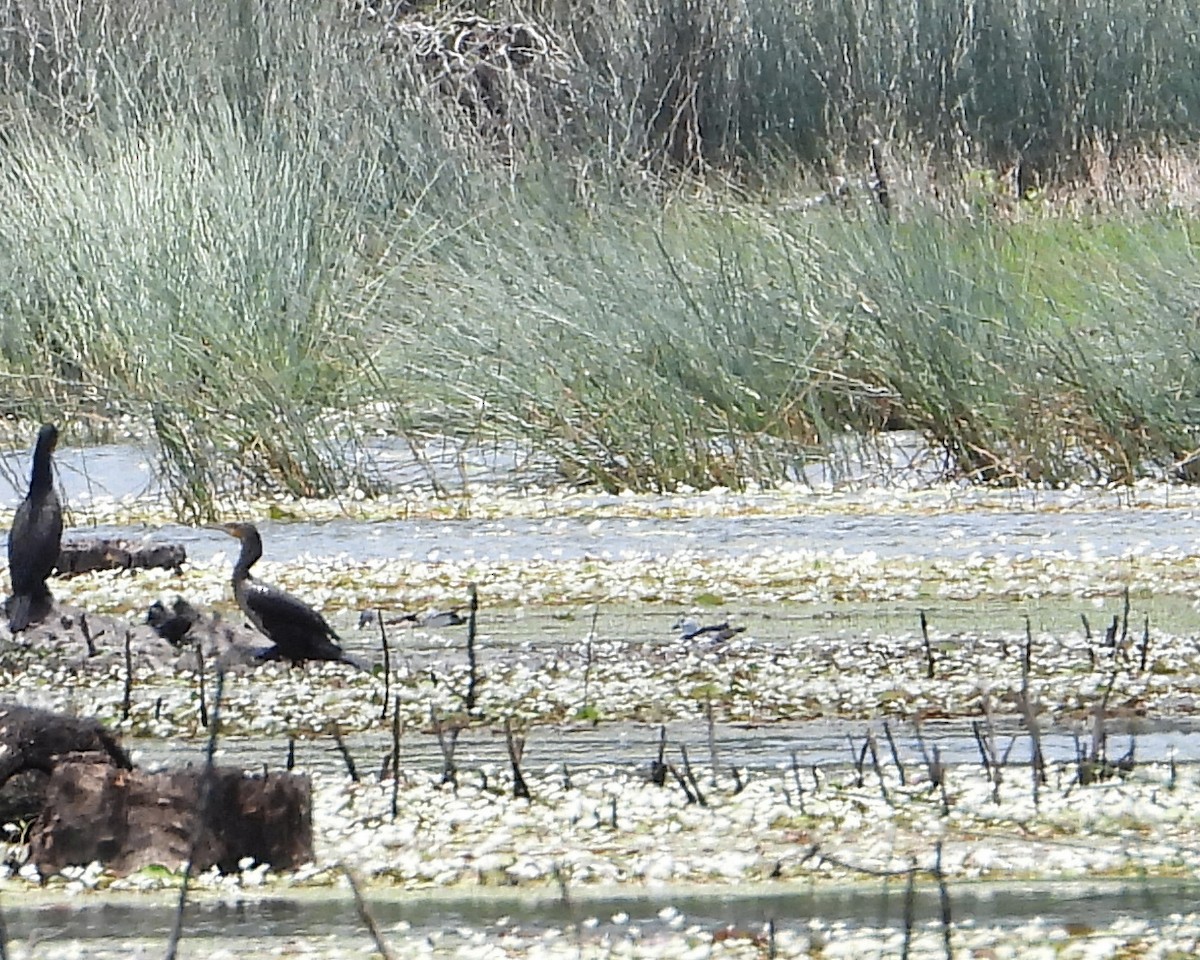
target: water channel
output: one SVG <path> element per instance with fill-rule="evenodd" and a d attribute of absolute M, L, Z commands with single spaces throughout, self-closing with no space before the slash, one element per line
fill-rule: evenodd
<path fill-rule="evenodd" d="M 577 515 L 503 519 L 269 522 L 260 524 L 274 560 L 353 554 L 357 559 L 572 559 L 586 557 L 659 557 L 684 552 L 739 557 L 811 543 L 834 544 L 847 555 L 964 559 L 980 553 L 1018 558 L 1048 551 L 1116 558 L 1140 551 L 1190 556 L 1199 526 L 1195 509 L 1166 486 L 1154 502 L 1130 509 L 1119 492 L 1040 494 L 1014 492 L 1002 508 L 920 512 L 827 511 L 806 515 L 607 517 L 615 499 L 600 495 L 581 501 Z M 408 937 L 458 928 L 560 927 L 588 916 L 599 918 L 597 928 L 639 926 L 647 937 L 666 926 L 665 907 L 704 927 L 760 925 L 768 919 L 798 928 L 815 918 L 895 927 L 902 914 L 902 889 L 896 886 L 786 892 L 766 890 L 605 897 L 573 905 L 546 897 L 375 896 L 373 906 L 381 926 Z M 1032 886 L 968 887 L 954 891 L 956 910 L 976 924 L 1019 924 L 1035 916 L 1081 925 L 1108 923 L 1116 917 L 1164 918 L 1193 908 L 1196 887 L 1145 883 L 1064 889 Z M 189 938 L 223 946 L 251 939 L 261 947 L 361 930 L 348 896 L 302 894 L 236 902 L 199 902 L 188 909 Z M 88 897 L 71 904 L 5 904 L 8 936 L 30 942 L 71 941 L 86 947 L 113 937 L 164 938 L 172 920 L 170 903 Z M 850 763 L 847 736 L 862 736 L 864 723 L 822 721 L 751 726 L 719 725 L 714 734 L 724 762 L 753 771 L 779 770 L 800 752 L 808 763 Z M 800 631 L 913 629 L 918 611 L 913 603 L 760 608 L 735 604 L 737 615 L 762 643 L 780 642 Z M 145 453 L 130 446 L 61 450 L 59 476 L 67 501 L 81 506 L 94 497 L 152 497 L 156 485 Z M 630 766 L 649 764 L 658 730 L 648 723 L 572 727 L 540 743 L 535 732 L 526 749 L 540 763 Z M 986 617 L 1016 624 L 1028 614 L 1039 628 L 1079 624 L 1080 604 L 1049 599 L 1033 604 L 921 604 L 946 632 Z M 584 628 L 548 609 L 491 612 L 488 627 L 494 650 L 510 643 L 528 649 L 578 641 Z M 1124 733 L 1136 736 L 1139 759 L 1200 763 L 1200 723 L 1188 716 L 1145 718 Z M 685 610 L 646 608 L 606 612 L 607 628 L 651 644 L 679 642 L 675 623 Z M 157 537 L 185 544 L 190 558 L 203 560 L 228 551 L 229 540 L 211 531 L 172 524 L 153 531 L 101 527 L 94 533 Z M 968 725 L 928 723 L 923 734 L 950 763 L 978 760 L 978 747 Z M 253 768 L 279 765 L 288 746 L 283 740 L 232 740 L 224 742 L 220 759 Z M 503 763 L 504 739 L 486 731 L 466 731 L 459 749 L 463 763 Z M 197 760 L 199 743 L 145 740 L 134 745 L 139 763 Z M 2 458 L 0 501 L 13 506 L 20 496 L 27 451 L 14 451 Z M 297 762 L 311 770 L 337 770 L 344 762 L 332 744 L 300 744 Z M 1165 601 L 1155 615 L 1182 630 L 1194 630 L 1200 619 L 1189 600 Z M 434 770 L 441 761 L 435 741 L 427 738 L 405 744 L 404 763 Z M 1046 735 L 1045 750 L 1053 757 L 1074 757 L 1078 730 L 1052 729 Z M 389 747 L 381 733 L 351 739 L 350 749 L 363 757 L 381 757 Z M 707 744 L 708 730 L 699 724 L 672 728 L 673 741 Z M 921 750 L 911 729 L 896 729 L 900 755 L 915 762 Z M 923 890 L 918 901 L 918 916 L 937 916 L 936 891 Z M 426 468 L 395 456 L 397 476 L 418 476 Z M 444 652 L 407 647 L 415 659 Z"/>

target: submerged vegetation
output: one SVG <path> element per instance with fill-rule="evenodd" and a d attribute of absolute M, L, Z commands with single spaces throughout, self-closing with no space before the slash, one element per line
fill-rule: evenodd
<path fill-rule="evenodd" d="M 223 496 L 274 489 L 311 497 L 381 489 L 368 445 L 376 435 L 518 441 L 570 482 L 644 491 L 783 480 L 845 438 L 907 427 L 945 451 L 947 472 L 989 482 L 1119 481 L 1188 468 L 1200 424 L 1193 151 L 1200 108 L 1200 42 L 1189 3 L 950 2 L 901 9 L 872 0 L 837 5 L 705 2 L 536 4 L 521 22 L 495 4 L 478 19 L 325 0 L 303 10 L 231 0 L 206 19 L 168 0 L 74 4 L 7 5 L 0 54 L 0 261 L 0 367 L 10 416 L 101 421 L 127 416 L 152 428 L 179 515 L 211 517 Z"/>

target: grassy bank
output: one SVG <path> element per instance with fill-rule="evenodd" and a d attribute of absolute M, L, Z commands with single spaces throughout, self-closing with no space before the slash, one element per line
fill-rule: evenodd
<path fill-rule="evenodd" d="M 687 0 L 670 7 L 541 8 L 536 30 L 470 34 L 422 27 L 422 43 L 461 42 L 440 73 L 408 55 L 416 35 L 328 3 L 316 17 L 231 1 L 203 24 L 168 3 L 98 8 L 84 15 L 50 3 L 15 21 L 3 56 L 0 184 L 0 368 L 12 416 L 105 419 L 124 414 L 152 426 L 180 515 L 210 516 L 220 495 L 274 489 L 319 497 L 378 486 L 365 442 L 373 432 L 516 440 L 551 459 L 565 480 L 640 490 L 786 479 L 841 438 L 900 426 L 918 430 L 946 452 L 948 472 L 988 481 L 1124 480 L 1182 462 L 1197 445 L 1196 288 L 1188 155 L 1197 41 L 1181 3 L 1146 9 L 941 4 L 899 21 L 871 3 L 786 13 L 746 2 L 730 20 Z M 865 145 L 881 133 L 890 212 L 877 202 Z M 1124 71 L 1096 69 L 1117 30 Z M 1086 173 L 1066 203 L 1053 175 Z M 487 38 L 503 40 L 506 61 L 480 51 Z"/>

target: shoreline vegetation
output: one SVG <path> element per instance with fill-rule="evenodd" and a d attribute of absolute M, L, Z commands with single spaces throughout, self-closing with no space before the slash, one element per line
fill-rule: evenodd
<path fill-rule="evenodd" d="M 300 11 L 230 0 L 205 19 L 168 0 L 74 4 L 1 5 L 0 157 L 0 369 L 8 418 L 62 420 L 96 436 L 124 420 L 152 429 L 162 478 L 180 520 L 211 519 L 227 497 L 269 494 L 314 497 L 387 493 L 371 463 L 371 437 L 519 443 L 550 464 L 564 484 L 634 492 L 781 484 L 852 436 L 866 445 L 896 427 L 916 431 L 945 455 L 947 475 L 992 484 L 1129 483 L 1144 476 L 1194 480 L 1200 382 L 1195 225 L 1200 48 L 1189 3 L 950 2 L 903 10 L 872 0 L 841 4 L 702 3 L 536 3 L 519 15 L 497 3 L 469 12 L 323 0 Z"/>

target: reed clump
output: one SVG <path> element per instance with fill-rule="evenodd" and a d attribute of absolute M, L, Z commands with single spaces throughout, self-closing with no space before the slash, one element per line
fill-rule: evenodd
<path fill-rule="evenodd" d="M 1196 417 L 1195 249 L 1187 213 L 1194 201 L 1199 46 L 1186 4 L 950 3 L 902 10 L 870 0 L 838 5 L 704 2 L 539 4 L 520 17 L 497 5 L 413 14 L 327 0 L 305 10 L 230 0 L 205 17 L 165 0 L 79 5 L 50 0 L 34 5 L 0 4 L 0 262 L 0 370 L 10 417 L 136 418 L 154 432 L 161 471 L 181 516 L 206 518 L 224 497 L 267 491 L 326 497 L 381 489 L 370 451 L 379 433 L 521 443 L 567 482 L 646 491 L 802 478 L 806 464 L 895 427 L 911 428 L 944 453 L 947 473 L 990 482 L 1127 481 L 1145 473 L 1190 472 Z"/>

